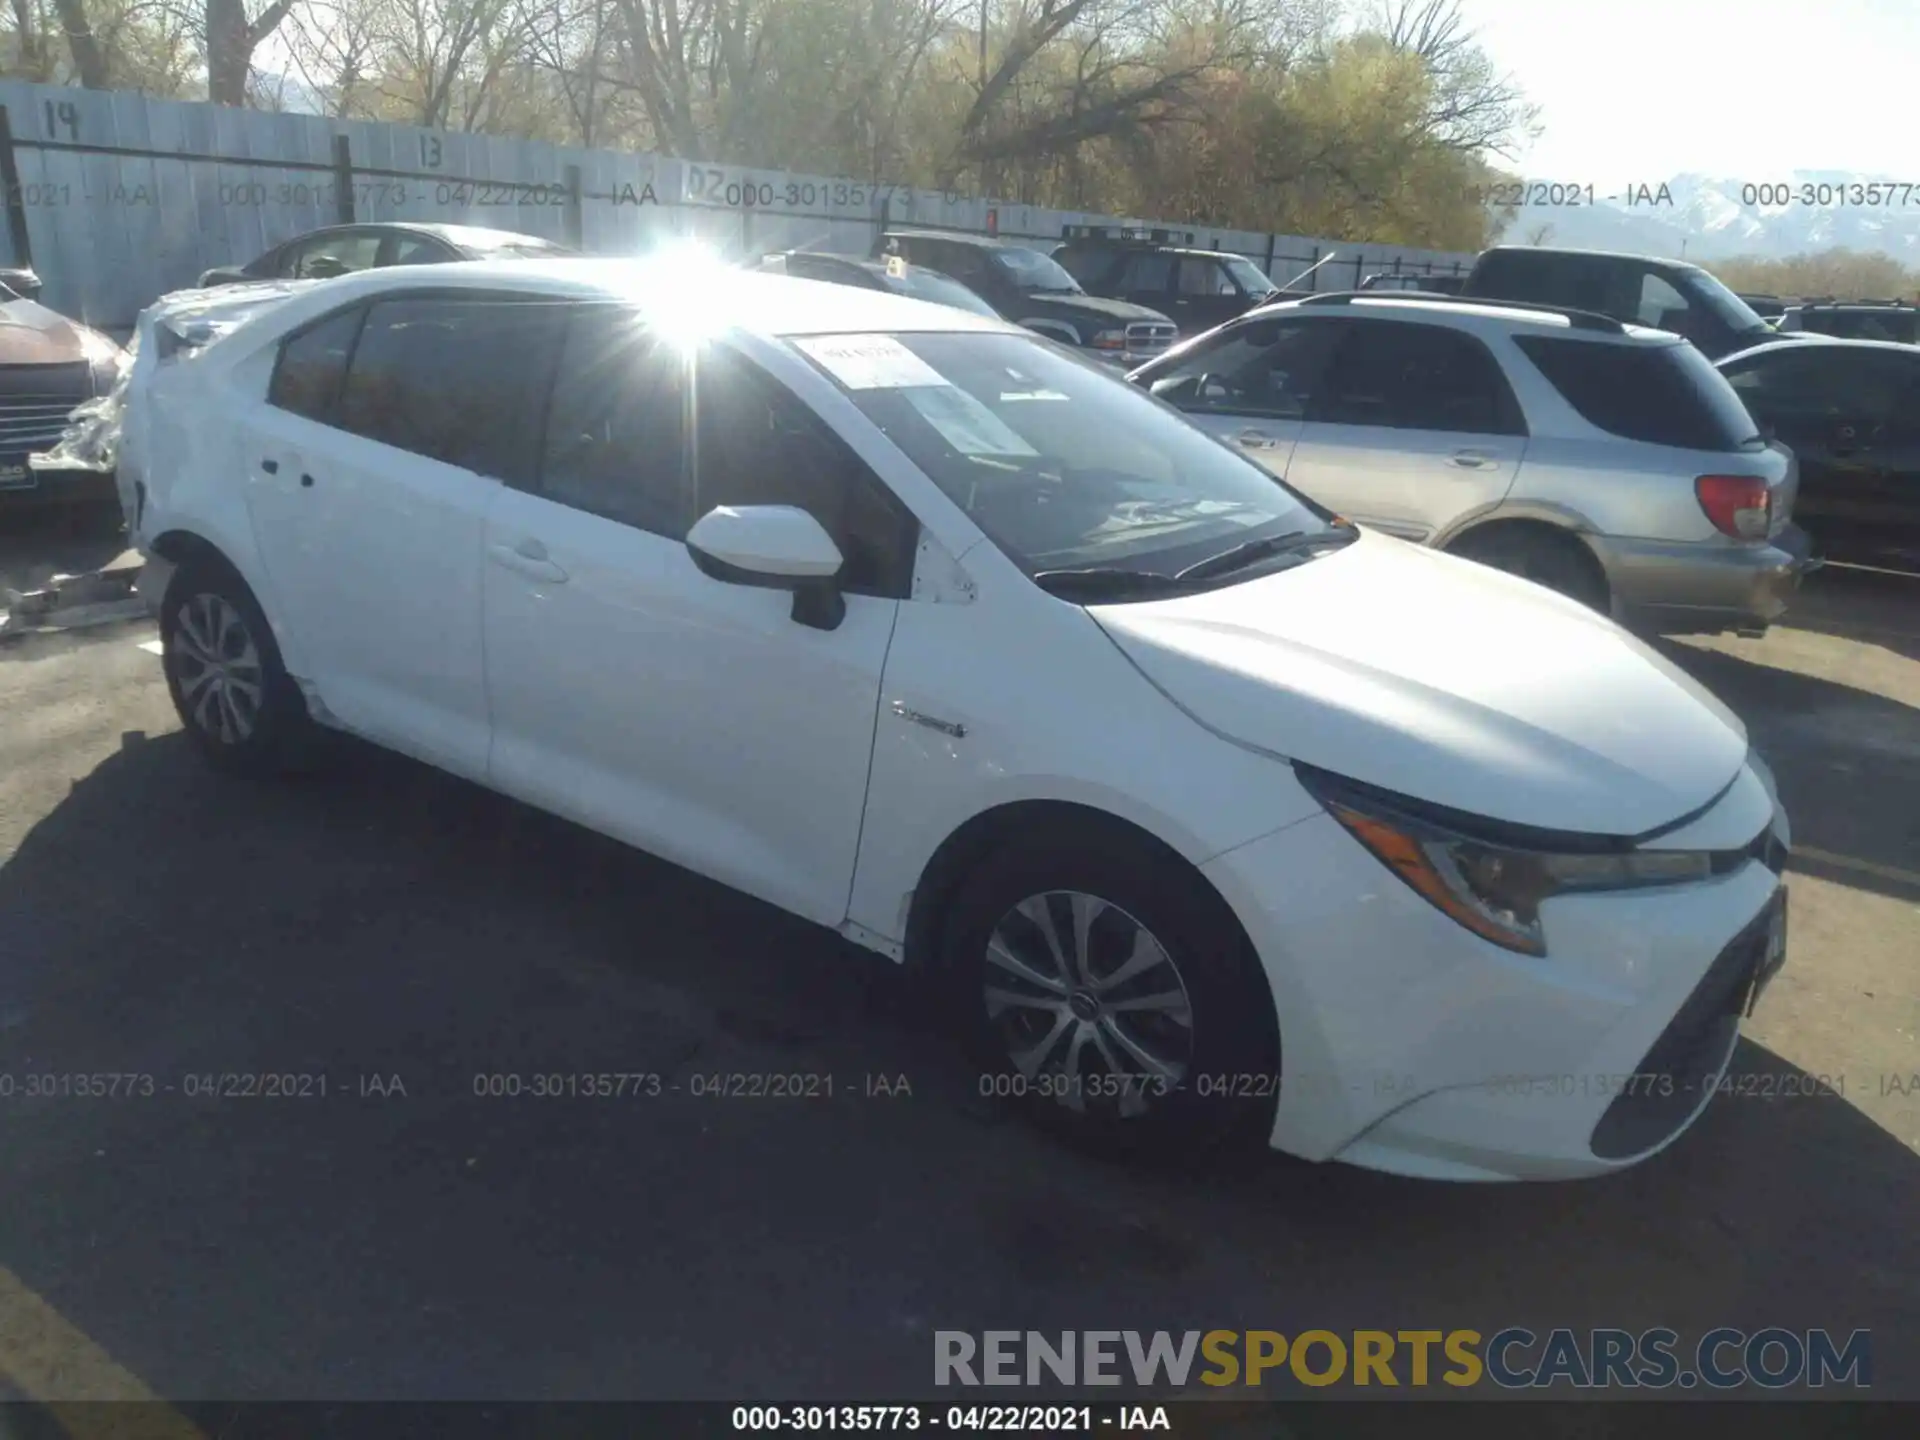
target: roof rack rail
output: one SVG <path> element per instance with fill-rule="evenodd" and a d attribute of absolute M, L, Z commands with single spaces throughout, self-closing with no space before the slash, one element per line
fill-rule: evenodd
<path fill-rule="evenodd" d="M 1572 329 L 1624 335 L 1627 327 L 1616 319 L 1596 312 L 1532 302 L 1511 301 L 1485 296 L 1458 295 L 1438 292 L 1376 290 L 1316 293 L 1300 300 L 1299 305 L 1345 305 L 1357 300 L 1374 302 L 1387 301 L 1485 307 L 1564 317 Z"/>

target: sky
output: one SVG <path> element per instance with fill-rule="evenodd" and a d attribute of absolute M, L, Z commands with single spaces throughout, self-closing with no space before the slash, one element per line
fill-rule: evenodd
<path fill-rule="evenodd" d="M 1539 110 L 1540 138 L 1519 155 L 1514 170 L 1529 179 L 1619 188 L 1688 172 L 1758 184 L 1803 169 L 1872 173 L 1920 183 L 1911 105 L 1920 81 L 1920 0 L 1461 0 L 1462 10 L 1494 64 L 1517 79 Z"/>

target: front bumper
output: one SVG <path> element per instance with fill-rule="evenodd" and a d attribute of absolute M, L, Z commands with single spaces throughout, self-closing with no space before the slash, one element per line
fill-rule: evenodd
<path fill-rule="evenodd" d="M 1319 816 L 1229 852 L 1204 867 L 1249 932 L 1272 986 L 1281 1033 L 1282 1074 L 1271 1144 L 1306 1159 L 1334 1159 L 1410 1176 L 1460 1180 L 1568 1179 L 1624 1168 L 1671 1144 L 1708 1105 L 1733 1054 L 1738 1019 L 1726 1023 L 1719 984 L 1736 985 L 1752 962 L 1752 936 L 1782 887 L 1780 873 L 1760 856 L 1709 882 L 1641 891 L 1563 895 L 1542 906 L 1550 954 L 1538 959 L 1507 952 L 1474 936 L 1421 899 L 1329 817 Z M 1685 833 L 1701 838 L 1717 814 L 1742 826 L 1771 807 L 1780 847 L 1789 839 L 1785 818 L 1757 769 L 1746 772 L 1733 795 Z"/>
<path fill-rule="evenodd" d="M 0 457 L 0 509 L 9 511 L 69 506 L 120 505 L 114 470 L 89 465 L 57 466 L 30 465 L 25 456 Z"/>
<path fill-rule="evenodd" d="M 1785 613 L 1804 576 L 1819 565 L 1805 532 L 1790 523 L 1764 544 L 1739 544 L 1721 541 L 1696 543 L 1602 536 L 1585 537 L 1605 571 L 1614 600 L 1614 617 L 1629 628 L 1660 634 L 1708 633 L 1763 630 Z"/>

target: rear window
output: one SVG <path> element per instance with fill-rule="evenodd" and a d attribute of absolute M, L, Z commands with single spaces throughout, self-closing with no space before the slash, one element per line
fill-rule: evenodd
<path fill-rule="evenodd" d="M 1560 394 L 1589 423 L 1621 438 L 1698 450 L 1735 450 L 1760 443 L 1757 427 L 1737 394 L 1706 358 L 1690 344 L 1628 345 L 1550 336 L 1515 336 L 1515 342 Z"/>

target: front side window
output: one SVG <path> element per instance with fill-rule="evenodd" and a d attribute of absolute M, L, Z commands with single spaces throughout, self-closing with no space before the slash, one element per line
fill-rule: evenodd
<path fill-rule="evenodd" d="M 341 428 L 415 454 L 515 483 L 532 481 L 540 397 L 563 324 L 564 307 L 548 302 L 481 295 L 385 299 L 372 304 L 355 349 L 337 412 Z"/>
<path fill-rule="evenodd" d="M 378 256 L 380 237 L 376 232 L 351 231 L 322 237 L 291 246 L 283 255 L 281 275 L 287 278 L 324 278 L 373 268 Z"/>
<path fill-rule="evenodd" d="M 331 423 L 357 333 L 366 312 L 363 306 L 354 306 L 295 333 L 283 343 L 269 386 L 268 403 L 320 423 Z"/>
<path fill-rule="evenodd" d="M 1179 293 L 1189 297 L 1237 296 L 1237 289 L 1221 264 L 1209 258 L 1185 257 L 1179 263 Z"/>
<path fill-rule="evenodd" d="M 909 593 L 917 524 L 899 500 L 809 408 L 744 357 L 716 346 L 698 360 L 694 459 L 697 515 L 719 506 L 783 505 L 801 507 L 819 521 L 841 551 L 844 563 L 838 583 L 850 593 L 900 598 Z"/>
<path fill-rule="evenodd" d="M 1642 276 L 1637 315 L 1638 323 L 1688 336 L 1691 326 L 1691 308 L 1685 296 L 1671 284 L 1659 275 L 1649 272 Z"/>
<path fill-rule="evenodd" d="M 1481 434 L 1525 434 L 1517 403 L 1497 363 L 1478 338 L 1439 326 L 1391 321 L 1352 324 L 1337 349 L 1307 419 L 1327 423 Z"/>
<path fill-rule="evenodd" d="M 687 420 L 692 404 L 692 363 L 684 347 L 661 340 L 623 306 L 589 306 L 576 309 L 569 317 L 549 403 L 537 490 L 550 500 L 674 540 L 682 539 L 691 523 L 692 501 L 687 479 Z"/>
<path fill-rule="evenodd" d="M 1217 412 L 1284 419 L 1303 420 L 1342 325 L 1334 320 L 1258 320 L 1228 330 L 1209 343 L 1150 374 L 1149 389 L 1156 396 L 1189 412 Z"/>
<path fill-rule="evenodd" d="M 1237 255 L 1227 257 L 1222 263 L 1243 294 L 1253 297 L 1269 294 L 1277 289 L 1271 279 L 1249 260 Z"/>
<path fill-rule="evenodd" d="M 1120 287 L 1127 291 L 1160 294 L 1171 290 L 1175 267 L 1175 257 L 1162 253 L 1137 253 L 1128 258 Z"/>
<path fill-rule="evenodd" d="M 1004 552 L 1029 574 L 1092 570 L 1091 578 L 1150 581 L 1217 558 L 1247 541 L 1334 534 L 1325 512 L 1125 380 L 1075 360 L 1040 337 L 996 333 L 932 334 L 814 336 L 792 342 Z"/>

